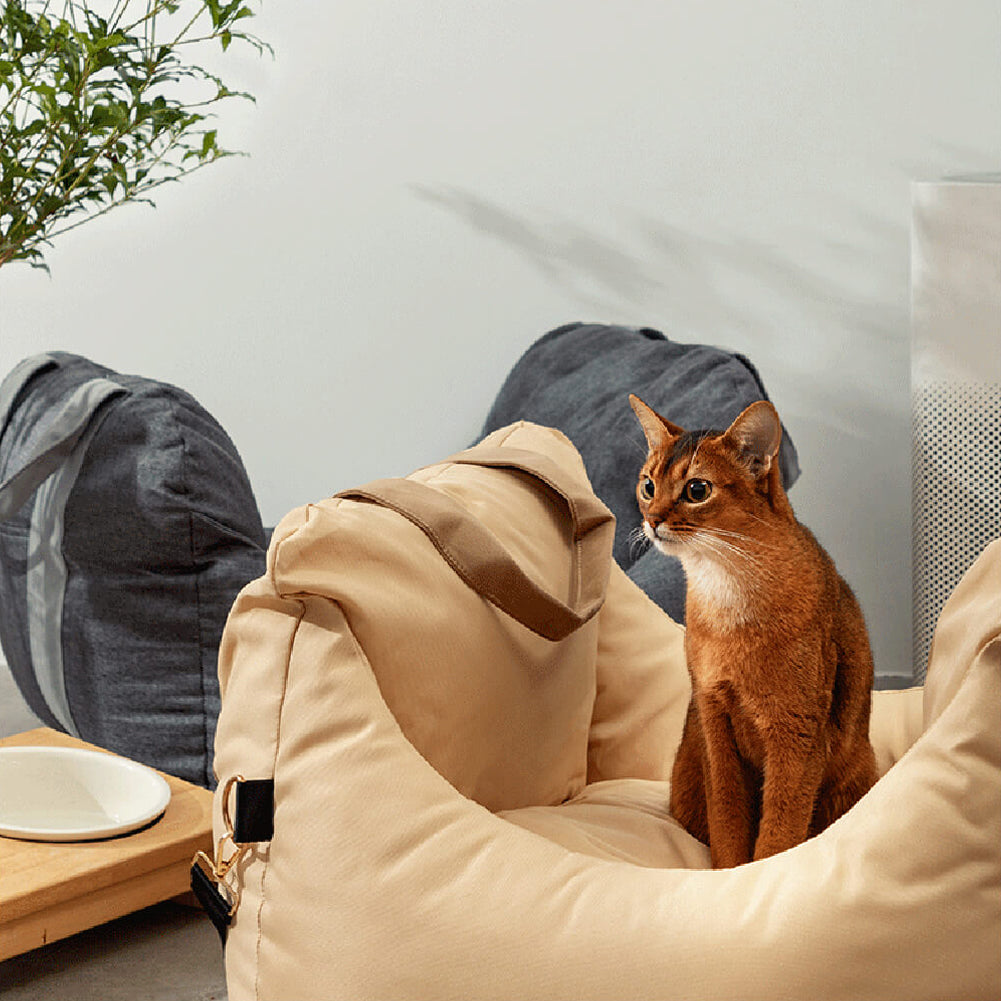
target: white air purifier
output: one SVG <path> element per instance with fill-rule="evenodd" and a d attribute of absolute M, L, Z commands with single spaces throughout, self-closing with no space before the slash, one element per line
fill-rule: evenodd
<path fill-rule="evenodd" d="M 914 674 L 917 682 L 924 678 L 932 635 L 942 606 L 958 581 L 989 541 L 1001 536 L 1001 174 L 912 183 L 912 248 L 913 602 Z"/>

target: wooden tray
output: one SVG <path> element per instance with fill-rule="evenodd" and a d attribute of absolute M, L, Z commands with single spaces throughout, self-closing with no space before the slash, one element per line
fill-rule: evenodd
<path fill-rule="evenodd" d="M 171 799 L 163 816 L 149 827 L 132 834 L 101 841 L 62 844 L 25 841 L 0 836 L 0 961 L 188 891 L 191 858 L 198 849 L 212 854 L 212 793 L 172 776 L 161 773 L 171 788 Z M 70 746 L 103 750 L 48 728 L 38 728 L 1 740 L 0 746 Z"/>

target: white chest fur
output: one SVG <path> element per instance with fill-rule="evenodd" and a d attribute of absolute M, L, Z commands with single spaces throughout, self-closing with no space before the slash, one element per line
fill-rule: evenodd
<path fill-rule="evenodd" d="M 714 619 L 720 625 L 738 625 L 746 620 L 749 609 L 747 589 L 750 583 L 736 575 L 715 560 L 696 554 L 685 554 L 682 558 L 691 597 L 697 601 L 704 614 Z"/>

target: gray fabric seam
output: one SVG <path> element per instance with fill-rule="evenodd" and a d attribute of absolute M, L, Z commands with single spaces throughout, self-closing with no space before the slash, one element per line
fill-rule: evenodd
<path fill-rule="evenodd" d="M 122 386 L 105 379 L 93 379 L 79 387 L 73 395 L 82 397 L 98 388 L 102 392 L 93 402 L 87 427 L 62 465 L 40 485 L 35 494 L 28 541 L 28 565 L 25 584 L 26 588 L 29 646 L 32 666 L 41 695 L 53 716 L 74 736 L 80 736 L 67 697 L 62 650 L 63 606 L 68 576 L 62 550 L 66 504 L 77 479 L 89 445 L 108 412 L 97 414 L 108 397 L 121 392 Z"/>
<path fill-rule="evenodd" d="M 198 639 L 198 672 L 201 700 L 202 742 L 202 770 L 206 785 L 211 785 L 211 774 L 212 750 L 209 745 L 209 711 L 205 673 L 204 654 L 207 645 L 204 626 L 205 616 L 202 607 L 201 573 L 198 566 L 195 549 L 195 531 L 193 507 L 189 501 L 187 473 L 188 459 L 188 442 L 182 423 L 177 417 L 176 404 L 171 406 L 171 413 L 177 426 L 180 443 L 180 472 L 181 484 L 186 500 L 189 550 L 195 590 L 196 616 Z"/>

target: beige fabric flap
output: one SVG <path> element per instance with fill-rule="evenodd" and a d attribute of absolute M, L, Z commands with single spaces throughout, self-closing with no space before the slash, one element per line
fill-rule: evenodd
<path fill-rule="evenodd" d="M 977 653 L 1001 635 L 1001 539 L 989 544 L 963 577 L 942 608 L 932 641 L 925 687 L 924 720 L 926 727 L 938 717 L 955 693 L 963 678 L 939 664 L 970 663 Z"/>
<path fill-rule="evenodd" d="M 607 598 L 599 617 L 596 700 L 590 730 L 588 756 L 588 782 L 619 778 L 670 779 L 673 761 L 680 740 L 691 691 L 684 647 L 685 629 L 663 612 L 617 565 L 613 565 L 609 577 Z"/>
<path fill-rule="evenodd" d="M 923 717 L 924 690 L 920 687 L 906 689 L 874 691 L 872 695 L 872 704 L 870 720 L 870 738 L 876 757 L 878 774 L 883 775 L 908 751 L 924 730 Z"/>

